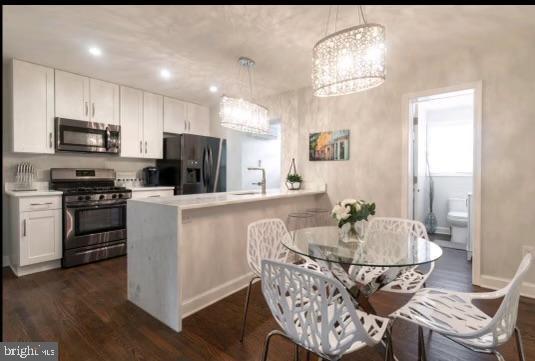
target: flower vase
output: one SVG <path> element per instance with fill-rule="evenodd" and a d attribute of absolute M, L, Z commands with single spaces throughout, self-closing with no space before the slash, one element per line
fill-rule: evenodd
<path fill-rule="evenodd" d="M 342 232 L 342 240 L 345 242 L 355 242 L 362 243 L 364 238 L 363 229 L 363 222 L 352 222 L 344 224 L 341 228 Z"/>

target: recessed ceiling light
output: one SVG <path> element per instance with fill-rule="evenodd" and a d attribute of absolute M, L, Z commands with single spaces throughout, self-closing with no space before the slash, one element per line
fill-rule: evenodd
<path fill-rule="evenodd" d="M 209 87 L 209 91 L 212 93 L 216 93 L 218 91 L 218 87 L 214 85 L 212 85 Z"/>
<path fill-rule="evenodd" d="M 96 47 L 90 47 L 89 49 L 89 53 L 94 56 L 101 56 L 102 54 L 102 52 L 100 48 Z"/>
<path fill-rule="evenodd" d="M 169 70 L 167 69 L 162 69 L 160 72 L 161 77 L 165 79 L 169 79 L 171 76 L 171 74 Z"/>

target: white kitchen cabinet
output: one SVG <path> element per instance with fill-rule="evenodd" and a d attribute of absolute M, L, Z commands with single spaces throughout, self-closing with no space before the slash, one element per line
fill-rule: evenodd
<path fill-rule="evenodd" d="M 90 78 L 79 75 L 58 70 L 55 70 L 55 113 L 56 117 L 89 121 L 90 119 Z"/>
<path fill-rule="evenodd" d="M 14 59 L 12 65 L 12 148 L 14 152 L 43 153 L 54 153 L 54 70 L 46 67 L 21 61 Z"/>
<path fill-rule="evenodd" d="M 125 157 L 144 158 L 143 138 L 143 91 L 127 87 L 121 86 L 120 91 L 120 115 L 121 137 L 121 156 Z"/>
<path fill-rule="evenodd" d="M 89 79 L 90 89 L 90 105 L 91 121 L 101 123 L 119 125 L 119 86 L 115 84 L 95 79 Z"/>
<path fill-rule="evenodd" d="M 59 117 L 78 120 L 90 121 L 108 124 L 119 124 L 119 86 L 115 84 L 67 72 L 55 70 L 55 115 Z"/>
<path fill-rule="evenodd" d="M 163 96 L 146 92 L 143 92 L 143 157 L 157 159 L 163 157 Z"/>
<path fill-rule="evenodd" d="M 48 269 L 60 267 L 62 254 L 62 221 L 61 195 L 52 196 L 26 197 L 9 196 L 11 235 L 11 260 L 10 265 L 16 275 L 20 276 Z"/>
<path fill-rule="evenodd" d="M 186 133 L 188 124 L 187 121 L 187 103 L 179 100 L 167 97 L 164 97 L 164 132 L 169 133 Z"/>
<path fill-rule="evenodd" d="M 188 102 L 187 107 L 187 112 L 188 128 L 186 132 L 187 133 L 208 136 L 210 135 L 209 126 L 210 121 L 209 116 L 209 108 Z"/>

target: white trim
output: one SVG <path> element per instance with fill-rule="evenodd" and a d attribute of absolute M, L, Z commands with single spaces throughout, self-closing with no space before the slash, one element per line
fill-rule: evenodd
<path fill-rule="evenodd" d="M 249 273 L 236 278 L 194 297 L 182 302 L 182 319 L 189 316 L 210 305 L 215 303 L 228 296 L 246 287 L 253 276 L 253 273 Z"/>
<path fill-rule="evenodd" d="M 511 280 L 506 279 L 487 275 L 481 275 L 480 280 L 480 286 L 486 288 L 493 289 L 491 290 L 496 290 L 504 288 Z M 535 298 L 535 284 L 527 282 L 524 282 L 521 287 L 521 295 L 530 298 Z"/>
<path fill-rule="evenodd" d="M 10 257 L 6 255 L 4 255 L 3 258 L 2 266 L 5 267 L 11 266 L 10 265 Z"/>
<path fill-rule="evenodd" d="M 53 261 L 48 261 L 30 265 L 25 266 L 11 265 L 10 266 L 11 269 L 16 276 L 19 277 L 27 275 L 34 273 L 41 272 L 53 269 L 61 268 L 61 260 L 51 260 Z"/>
<path fill-rule="evenodd" d="M 472 252 L 473 250 L 472 271 L 472 282 L 476 285 L 481 285 L 481 177 L 481 139 L 482 117 L 482 81 L 468 83 L 452 86 L 409 93 L 403 95 L 401 111 L 402 117 L 402 176 L 401 183 L 402 187 L 401 198 L 401 213 L 402 217 L 409 218 L 412 213 L 412 188 L 408 178 L 412 178 L 412 124 L 410 104 L 411 100 L 422 97 L 429 96 L 439 93 L 453 92 L 468 89 L 474 89 L 474 157 L 473 188 L 473 196 L 472 200 L 474 216 L 473 222 L 474 226 Z"/>

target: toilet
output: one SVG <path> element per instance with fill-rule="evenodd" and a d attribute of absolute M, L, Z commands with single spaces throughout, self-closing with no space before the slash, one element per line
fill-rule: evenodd
<path fill-rule="evenodd" d="M 468 238 L 468 215 L 467 200 L 464 198 L 450 198 L 448 201 L 448 209 L 447 220 L 450 226 L 451 230 L 451 241 L 457 244 L 467 244 Z"/>

